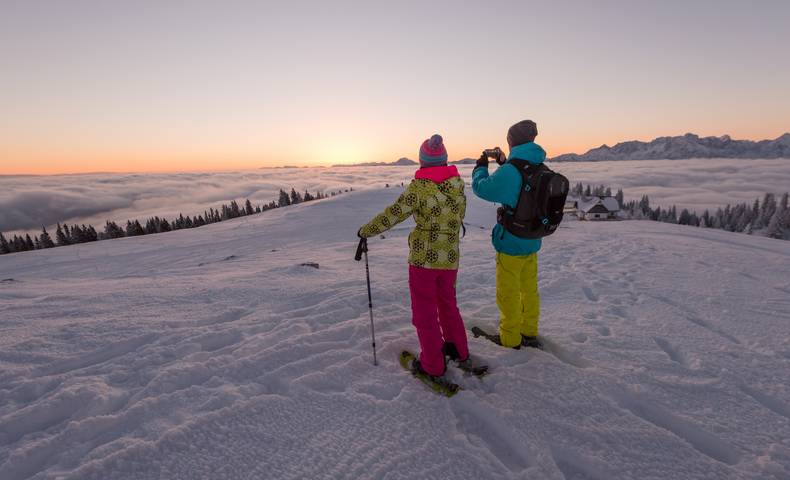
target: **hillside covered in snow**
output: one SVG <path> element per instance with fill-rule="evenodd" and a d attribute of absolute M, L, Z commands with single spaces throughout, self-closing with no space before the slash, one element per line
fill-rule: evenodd
<path fill-rule="evenodd" d="M 434 394 L 397 365 L 399 351 L 419 349 L 410 318 L 406 241 L 411 221 L 369 242 L 379 366 L 372 365 L 364 265 L 353 261 L 357 228 L 398 196 L 400 188 L 361 191 L 188 230 L 0 256 L 0 479 L 382 479 L 789 479 L 790 467 L 790 242 L 643 220 L 598 223 L 569 220 L 545 244 L 540 256 L 541 330 L 549 351 L 512 351 L 470 336 L 471 353 L 491 366 L 491 373 L 482 380 L 449 373 L 465 389 L 450 400 Z M 467 327 L 497 325 L 493 250 L 489 241 L 495 208 L 468 193 L 467 235 L 462 241 L 458 299 Z"/>
<path fill-rule="evenodd" d="M 761 159 L 790 158 L 790 133 L 786 133 L 776 139 L 759 141 L 745 140 L 734 140 L 728 135 L 703 137 L 690 133 L 681 136 L 667 137 L 659 137 L 649 142 L 635 141 L 621 142 L 612 147 L 605 145 L 592 149 L 583 154 L 565 154 L 554 157 L 550 161 L 563 162 L 629 160 L 637 160 L 719 158 Z"/>

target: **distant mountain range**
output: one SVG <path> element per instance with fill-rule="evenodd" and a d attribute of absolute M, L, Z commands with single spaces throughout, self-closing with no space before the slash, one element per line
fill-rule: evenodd
<path fill-rule="evenodd" d="M 669 137 L 659 137 L 649 142 L 633 141 L 621 142 L 612 147 L 605 145 L 592 149 L 584 154 L 565 154 L 549 159 L 555 162 L 605 161 L 628 160 L 676 159 L 707 158 L 759 158 L 763 159 L 776 158 L 790 158 L 790 133 L 786 133 L 774 140 L 753 141 L 749 140 L 733 140 L 730 136 L 726 135 L 719 137 L 700 137 L 694 134 L 689 133 L 681 136 Z"/>
<path fill-rule="evenodd" d="M 403 157 L 393 162 L 368 162 L 352 164 L 336 164 L 331 167 L 357 167 L 362 166 L 366 167 L 375 166 L 411 166 L 419 164 L 413 160 L 409 159 L 405 157 Z"/>
<path fill-rule="evenodd" d="M 732 158 L 755 159 L 790 158 L 790 132 L 772 140 L 753 141 L 749 140 L 734 140 L 728 135 L 703 137 L 690 133 L 681 136 L 667 137 L 659 137 L 649 142 L 635 141 L 621 142 L 612 147 L 605 145 L 592 149 L 583 154 L 568 154 L 560 155 L 548 160 L 555 162 L 608 161 L 629 160 L 681 159 L 702 158 Z M 403 157 L 393 162 L 369 162 L 353 164 L 337 164 L 332 167 L 381 166 L 417 166 L 419 162 Z M 474 164 L 477 160 L 471 157 L 448 162 L 450 164 L 461 165 Z"/>
<path fill-rule="evenodd" d="M 405 157 L 403 157 L 393 162 L 370 162 L 351 164 L 336 164 L 331 167 L 358 167 L 362 166 L 366 167 L 375 166 L 414 166 L 420 163 Z M 477 160 L 470 158 L 466 158 L 448 162 L 450 164 L 462 165 L 467 164 L 474 164 Z"/>

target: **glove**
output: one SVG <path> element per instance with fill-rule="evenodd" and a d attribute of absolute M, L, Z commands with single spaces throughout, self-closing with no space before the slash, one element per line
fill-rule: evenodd
<path fill-rule="evenodd" d="M 483 153 L 476 162 L 476 167 L 474 168 L 482 167 L 488 169 L 489 163 L 488 157 L 484 151 Z"/>
<path fill-rule="evenodd" d="M 496 160 L 497 164 L 502 165 L 507 161 L 507 156 L 498 146 L 497 148 L 499 151 L 499 155 L 497 159 Z"/>
<path fill-rule="evenodd" d="M 361 234 L 361 230 L 363 229 L 360 228 L 357 233 L 358 238 L 363 239 L 367 238 L 365 237 Z"/>

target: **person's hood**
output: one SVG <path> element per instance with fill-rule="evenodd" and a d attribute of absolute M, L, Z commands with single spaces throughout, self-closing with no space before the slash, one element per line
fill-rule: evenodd
<path fill-rule="evenodd" d="M 542 147 L 532 141 L 524 144 L 519 145 L 512 148 L 508 157 L 508 160 L 517 159 L 525 160 L 531 164 L 537 165 L 543 163 L 547 154 Z"/>
<path fill-rule="evenodd" d="M 429 180 L 437 184 L 439 184 L 453 177 L 460 177 L 459 173 L 455 165 L 448 166 L 444 166 L 426 167 L 418 169 L 415 174 L 415 179 L 422 179 Z"/>

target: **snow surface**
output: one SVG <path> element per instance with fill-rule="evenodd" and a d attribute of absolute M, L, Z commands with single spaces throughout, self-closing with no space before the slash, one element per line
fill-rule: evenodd
<path fill-rule="evenodd" d="M 493 369 L 483 380 L 450 373 L 466 389 L 450 400 L 436 395 L 401 369 L 396 360 L 401 349 L 418 349 L 410 318 L 406 260 L 408 223 L 369 243 L 380 366 L 372 366 L 364 265 L 353 261 L 356 228 L 400 194 L 401 188 L 363 191 L 189 230 L 1 256 L 0 265 L 0 479 L 38 479 L 481 478 L 502 479 L 790 479 L 790 242 L 646 221 L 564 223 L 556 235 L 546 240 L 540 257 L 541 327 L 549 352 L 505 350 L 482 339 L 470 339 L 471 351 Z M 497 322 L 493 254 L 488 231 L 495 208 L 470 196 L 458 288 L 460 308 L 467 324 L 494 328 Z M 299 264 L 316 261 L 320 269 Z"/>

